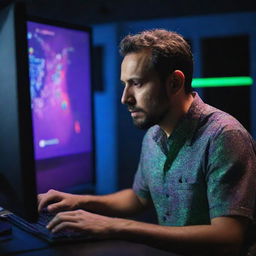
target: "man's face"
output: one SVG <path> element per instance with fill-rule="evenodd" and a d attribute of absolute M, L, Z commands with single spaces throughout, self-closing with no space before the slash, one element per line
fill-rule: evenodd
<path fill-rule="evenodd" d="M 160 125 L 169 110 L 169 103 L 167 95 L 165 86 L 160 80 L 157 74 L 150 66 L 150 52 L 146 51 L 140 51 L 142 52 L 127 54 L 123 60 L 121 67 L 121 80 L 125 86 L 123 92 L 121 100 L 122 103 L 127 105 L 133 119 L 134 124 L 138 127 L 143 129 L 147 129 L 153 125 L 158 124 Z"/>

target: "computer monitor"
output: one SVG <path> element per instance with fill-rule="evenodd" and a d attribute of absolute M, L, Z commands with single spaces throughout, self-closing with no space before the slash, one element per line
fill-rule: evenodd
<path fill-rule="evenodd" d="M 26 16 L 24 4 L 16 2 L 0 10 L 0 163 L 0 206 L 11 211 L 28 220 L 33 221 L 37 220 L 37 193 L 45 192 L 51 188 L 72 192 L 84 192 L 88 187 L 92 189 L 95 181 L 94 172 L 93 114 L 90 55 L 91 35 L 89 29 L 79 26 L 56 23 Z"/>

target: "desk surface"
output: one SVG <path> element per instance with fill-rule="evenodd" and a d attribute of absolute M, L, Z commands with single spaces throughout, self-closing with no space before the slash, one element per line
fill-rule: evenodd
<path fill-rule="evenodd" d="M 68 243 L 61 245 L 51 245 L 13 226 L 13 232 L 12 239 L 0 242 L 0 256 L 10 255 L 21 256 L 47 256 L 89 256 L 177 256 L 177 254 L 168 253 L 142 244 L 133 243 L 129 242 L 116 240 L 96 241 L 73 243 Z"/>

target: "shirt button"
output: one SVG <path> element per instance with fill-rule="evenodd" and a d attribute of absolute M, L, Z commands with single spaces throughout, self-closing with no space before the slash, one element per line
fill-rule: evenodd
<path fill-rule="evenodd" d="M 166 198 L 169 198 L 169 194 L 166 194 Z"/>

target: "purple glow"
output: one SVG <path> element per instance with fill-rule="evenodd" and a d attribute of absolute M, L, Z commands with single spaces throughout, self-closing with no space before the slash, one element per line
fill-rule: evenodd
<path fill-rule="evenodd" d="M 91 113 L 90 90 L 89 41 L 88 33 L 80 31 L 32 22 L 28 22 L 30 78 L 33 117 L 35 156 L 37 160 L 42 159 L 91 151 L 92 147 L 91 142 Z"/>
<path fill-rule="evenodd" d="M 81 184 L 91 184 L 93 180 L 93 159 L 92 154 L 93 150 L 92 139 L 92 110 L 90 76 L 90 57 L 89 32 L 65 28 L 33 22 L 27 22 L 28 34 L 28 46 L 31 96 L 35 154 L 37 177 L 37 185 L 38 193 L 42 193 L 51 188 L 63 190 L 68 189 Z"/>

